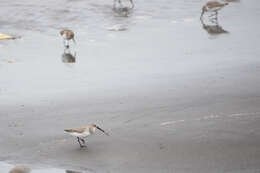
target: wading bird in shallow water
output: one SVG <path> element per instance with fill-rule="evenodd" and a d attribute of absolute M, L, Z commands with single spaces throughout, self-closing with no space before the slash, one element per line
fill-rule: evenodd
<path fill-rule="evenodd" d="M 63 40 L 64 46 L 68 48 L 69 46 L 69 40 L 73 40 L 74 43 L 76 43 L 75 39 L 74 38 L 74 32 L 73 31 L 68 29 L 63 29 L 65 30 L 61 30 L 60 33 L 60 34 L 63 38 Z"/>
<path fill-rule="evenodd" d="M 122 5 L 122 0 L 114 0 L 114 4 L 113 7 L 116 8 L 116 4 L 118 3 L 121 7 Z M 130 8 L 134 8 L 134 5 L 133 0 L 129 0 L 130 4 L 131 2 L 132 7 Z"/>
<path fill-rule="evenodd" d="M 96 125 L 92 123 L 91 124 L 83 127 L 71 129 L 65 129 L 64 131 L 69 134 L 73 136 L 77 137 L 77 140 L 81 148 L 82 147 L 86 147 L 85 143 L 86 143 L 84 139 L 85 138 L 90 135 L 94 134 L 96 129 L 100 130 L 102 132 L 108 136 L 110 135 L 102 129 Z"/>
<path fill-rule="evenodd" d="M 209 1 L 211 2 L 207 2 L 202 8 L 202 11 L 200 19 L 201 18 L 202 18 L 205 12 L 214 12 L 215 14 L 215 18 L 217 18 L 218 12 L 218 11 L 224 7 L 225 6 L 229 4 L 226 2 L 222 3 L 217 1 Z"/>

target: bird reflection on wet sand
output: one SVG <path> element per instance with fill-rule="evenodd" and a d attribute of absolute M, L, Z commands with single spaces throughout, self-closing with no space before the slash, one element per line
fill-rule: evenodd
<path fill-rule="evenodd" d="M 76 61 L 76 53 L 75 51 L 73 56 L 71 53 L 70 48 L 65 48 L 63 53 L 62 56 L 62 62 L 65 63 L 75 63 Z"/>
<path fill-rule="evenodd" d="M 200 19 L 203 29 L 207 31 L 209 33 L 207 34 L 214 35 L 226 33 L 230 33 L 229 32 L 225 30 L 219 25 L 218 20 L 218 11 L 222 9 L 225 6 L 229 4 L 226 2 L 221 3 L 217 1 L 211 1 L 207 3 L 202 7 L 202 11 Z M 204 22 L 205 18 L 204 19 L 204 14 L 205 12 L 212 13 L 214 13 L 207 17 L 207 22 Z"/>
<path fill-rule="evenodd" d="M 66 170 L 66 173 L 83 173 L 81 172 L 69 170 Z"/>
<path fill-rule="evenodd" d="M 118 8 L 113 8 L 113 10 L 115 13 L 116 14 L 122 17 L 127 17 L 133 12 L 133 8 L 127 7 L 116 7 Z"/>
<path fill-rule="evenodd" d="M 123 0 L 114 0 L 113 8 L 117 8 L 118 4 L 121 8 L 123 5 L 121 1 Z M 131 5 L 131 9 L 133 9 L 135 5 L 134 4 L 133 0 L 129 0 L 129 1 Z"/>
<path fill-rule="evenodd" d="M 209 23 L 211 24 L 205 24 L 202 18 L 201 21 L 201 22 L 203 29 L 207 31 L 209 33 L 207 34 L 214 35 L 226 33 L 230 33 L 229 32 L 225 30 L 218 24 L 218 20 L 210 21 Z"/>

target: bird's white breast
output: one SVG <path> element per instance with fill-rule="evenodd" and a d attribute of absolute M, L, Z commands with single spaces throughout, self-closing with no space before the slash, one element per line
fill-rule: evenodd
<path fill-rule="evenodd" d="M 85 131 L 85 133 L 84 131 L 82 135 L 85 136 L 89 136 L 90 134 L 90 132 L 89 131 Z"/>
<path fill-rule="evenodd" d="M 76 133 L 78 132 L 68 133 L 71 135 L 77 137 L 86 137 L 90 135 L 89 131 L 85 131 L 82 133 Z"/>
<path fill-rule="evenodd" d="M 62 37 L 65 39 L 67 39 L 67 37 L 65 33 L 61 35 L 63 36 Z"/>

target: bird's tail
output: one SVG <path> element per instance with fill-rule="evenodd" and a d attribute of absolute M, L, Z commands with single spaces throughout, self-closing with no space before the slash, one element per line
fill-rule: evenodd
<path fill-rule="evenodd" d="M 69 133 L 72 132 L 72 129 L 65 129 L 64 131 Z"/>

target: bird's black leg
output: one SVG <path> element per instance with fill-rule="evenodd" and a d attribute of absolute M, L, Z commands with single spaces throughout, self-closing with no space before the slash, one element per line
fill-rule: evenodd
<path fill-rule="evenodd" d="M 118 1 L 120 5 L 120 7 L 122 7 L 122 3 L 121 0 L 118 0 Z"/>
<path fill-rule="evenodd" d="M 214 15 L 215 17 L 215 13 L 211 13 L 213 14 L 209 15 L 209 18 L 213 17 Z"/>
<path fill-rule="evenodd" d="M 68 40 L 65 40 L 65 45 L 64 43 L 65 48 L 69 49 L 69 44 Z"/>
<path fill-rule="evenodd" d="M 214 14 L 211 15 L 215 18 L 212 18 L 215 20 L 217 16 L 217 12 L 216 10 Z"/>
<path fill-rule="evenodd" d="M 131 8 L 134 8 L 134 5 L 133 0 L 130 0 L 130 2 L 132 6 Z"/>
<path fill-rule="evenodd" d="M 80 146 L 81 148 L 86 147 L 88 147 L 84 144 L 86 143 L 84 139 L 83 138 L 79 138 L 78 136 L 78 142 L 79 140 Z M 83 146 L 80 142 L 80 140 L 83 144 Z"/>
<path fill-rule="evenodd" d="M 63 43 L 66 48 L 66 43 L 64 38 L 63 40 Z"/>
<path fill-rule="evenodd" d="M 214 15 L 211 15 L 215 17 L 211 19 L 211 22 L 217 25 L 218 25 L 218 13 L 219 12 L 215 11 Z"/>
<path fill-rule="evenodd" d="M 81 148 L 84 146 L 80 143 L 80 138 L 78 136 L 77 138 L 78 142 Z"/>
<path fill-rule="evenodd" d="M 114 0 L 113 8 L 115 9 L 116 8 L 116 4 L 117 0 Z"/>
<path fill-rule="evenodd" d="M 79 139 L 81 140 L 83 144 L 85 144 L 85 140 L 81 138 Z"/>

